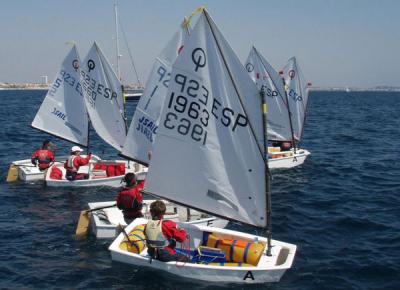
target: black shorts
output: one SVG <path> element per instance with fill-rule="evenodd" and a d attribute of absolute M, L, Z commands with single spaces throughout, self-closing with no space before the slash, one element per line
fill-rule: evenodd
<path fill-rule="evenodd" d="M 189 260 L 189 258 L 185 255 L 179 253 L 171 254 L 165 249 L 150 249 L 149 247 L 148 252 L 148 254 L 156 259 L 160 261 L 167 262 L 171 261 L 188 262 Z M 154 257 L 154 253 L 156 252 L 156 254 Z"/>

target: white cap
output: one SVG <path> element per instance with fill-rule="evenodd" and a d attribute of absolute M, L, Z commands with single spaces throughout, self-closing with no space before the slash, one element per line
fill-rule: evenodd
<path fill-rule="evenodd" d="M 84 150 L 82 149 L 78 146 L 74 146 L 71 148 L 71 152 L 77 152 L 77 151 L 81 152 Z"/>

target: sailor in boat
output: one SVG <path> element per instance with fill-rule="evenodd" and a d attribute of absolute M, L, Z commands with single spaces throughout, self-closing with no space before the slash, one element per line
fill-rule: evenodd
<path fill-rule="evenodd" d="M 64 168 L 66 169 L 66 179 L 70 180 L 71 181 L 75 180 L 88 179 L 89 175 L 84 173 L 78 173 L 80 166 L 83 166 L 88 164 L 90 160 L 91 156 L 91 152 L 84 158 L 81 157 L 80 154 L 83 150 L 78 146 L 73 146 L 71 149 L 71 154 L 64 164 Z"/>
<path fill-rule="evenodd" d="M 187 237 L 185 230 L 181 229 L 178 229 L 176 223 L 170 220 L 163 220 L 163 217 L 166 211 L 166 206 L 164 202 L 160 200 L 157 200 L 150 204 L 150 211 L 152 219 L 146 224 L 145 231 L 146 241 L 148 249 L 148 254 L 153 258 L 164 262 L 175 261 L 187 262 L 189 258 L 175 251 L 176 241 L 181 243 L 185 241 Z"/>
<path fill-rule="evenodd" d="M 143 200 L 142 194 L 140 192 L 144 187 L 144 180 L 137 182 L 136 175 L 133 173 L 127 173 L 123 180 L 127 185 L 118 193 L 117 198 L 117 207 L 124 212 L 123 213 L 126 224 L 130 224 L 135 218 L 144 217 L 141 211 L 143 206 L 142 204 Z"/>
<path fill-rule="evenodd" d="M 38 165 L 39 171 L 43 171 L 50 167 L 53 162 L 55 161 L 55 157 L 54 153 L 50 150 L 52 145 L 53 145 L 49 140 L 45 140 L 42 145 L 42 149 L 35 151 L 31 157 L 31 161 L 35 166 Z"/>
<path fill-rule="evenodd" d="M 280 147 L 280 150 L 283 151 L 289 151 L 292 147 L 292 146 L 291 142 L 285 141 L 277 141 L 273 142 L 272 146 L 275 147 Z"/>

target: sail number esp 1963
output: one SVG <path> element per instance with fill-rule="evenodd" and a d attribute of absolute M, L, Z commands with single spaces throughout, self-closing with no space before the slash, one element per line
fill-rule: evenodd
<path fill-rule="evenodd" d="M 234 111 L 232 108 L 223 106 L 221 101 L 211 95 L 210 90 L 194 78 L 182 73 L 177 73 L 171 81 L 173 82 L 172 89 L 167 100 L 167 111 L 162 125 L 169 130 L 175 130 L 181 135 L 186 136 L 190 136 L 192 140 L 200 143 L 206 146 L 209 125 L 210 121 L 214 121 L 218 124 L 220 124 L 234 132 L 239 127 L 246 127 L 248 124 L 248 119 L 244 114 Z"/>

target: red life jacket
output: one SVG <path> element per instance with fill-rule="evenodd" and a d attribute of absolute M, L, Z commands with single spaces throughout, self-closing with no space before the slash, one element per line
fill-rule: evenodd
<path fill-rule="evenodd" d="M 48 168 L 49 167 L 51 162 L 54 161 L 54 157 L 53 153 L 50 150 L 42 149 L 40 150 L 39 150 L 34 153 L 35 159 L 37 159 L 38 163 L 38 166 L 40 170 L 44 170 Z"/>
<path fill-rule="evenodd" d="M 132 188 L 123 188 L 123 190 L 119 192 L 118 196 L 117 197 L 117 204 L 118 208 L 123 210 L 124 216 L 126 218 L 135 218 L 143 216 L 141 211 L 143 198 L 140 192 L 143 188 L 143 186 L 140 182 L 139 184 Z"/>

